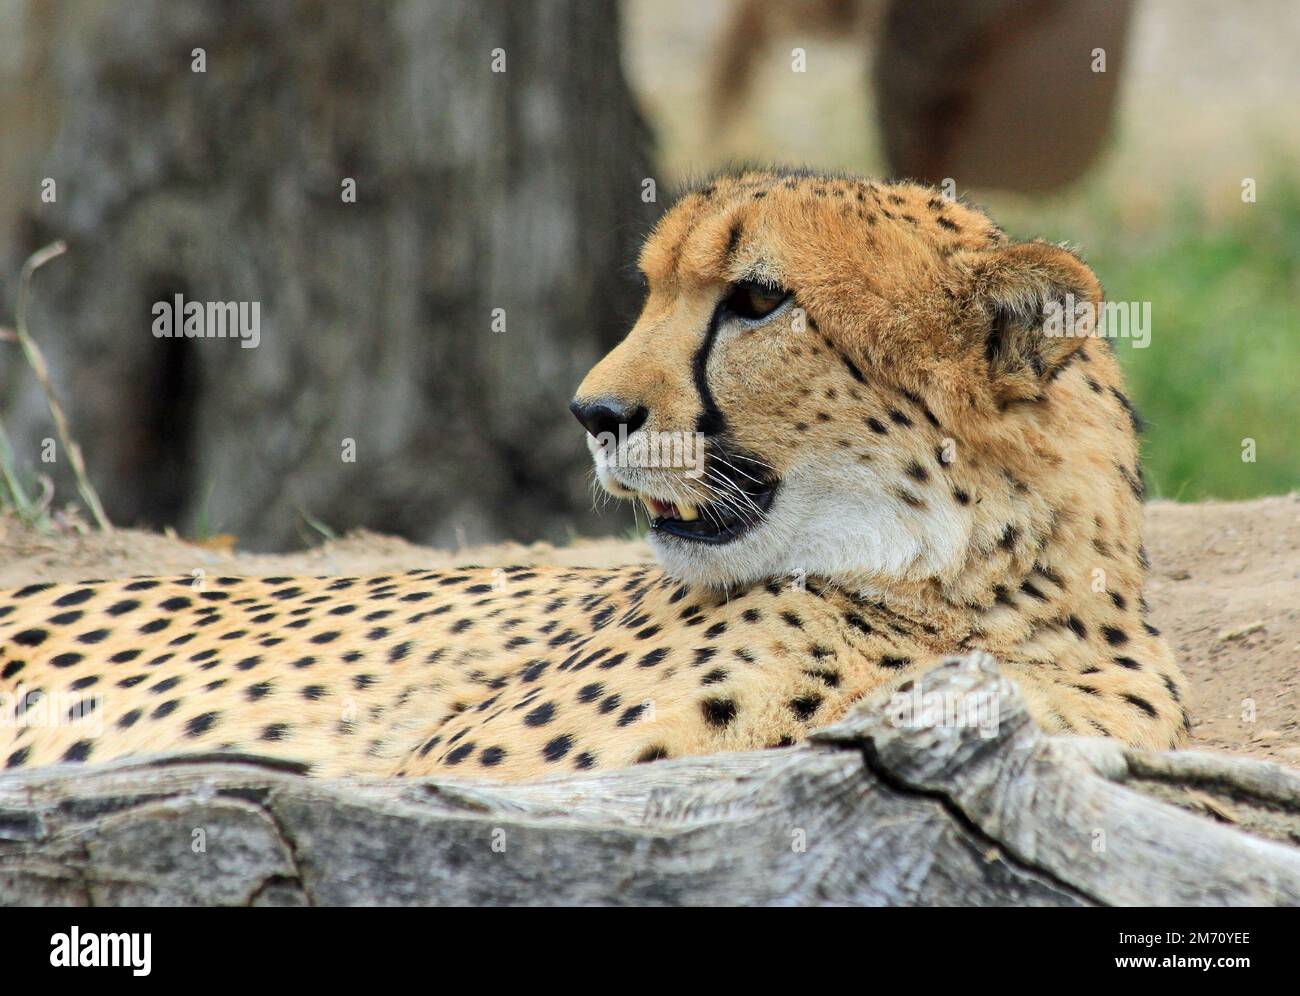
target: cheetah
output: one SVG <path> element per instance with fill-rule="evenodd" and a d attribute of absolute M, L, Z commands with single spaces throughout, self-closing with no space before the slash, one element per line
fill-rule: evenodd
<path fill-rule="evenodd" d="M 10 714 L 0 733 L 0 757 L 8 769 L 178 751 L 271 755 L 316 776 L 423 776 L 521 779 L 708 753 L 792 745 L 869 695 L 899 694 L 949 654 L 984 649 L 1019 687 L 1036 722 L 1049 733 L 1105 736 L 1159 750 L 1184 742 L 1183 679 L 1167 645 L 1145 618 L 1139 425 L 1108 343 L 1089 326 L 1062 336 L 1048 326 L 1061 302 L 1101 303 L 1099 280 L 1073 252 L 1041 241 L 1012 242 L 983 212 L 918 185 L 766 168 L 723 174 L 684 195 L 660 220 L 639 253 L 646 301 L 629 335 L 586 376 L 572 402 L 605 492 L 646 507 L 658 566 L 425 570 L 379 577 L 141 578 L 33 585 L 0 593 L 0 688 Z M 702 459 L 647 460 L 669 438 Z"/>

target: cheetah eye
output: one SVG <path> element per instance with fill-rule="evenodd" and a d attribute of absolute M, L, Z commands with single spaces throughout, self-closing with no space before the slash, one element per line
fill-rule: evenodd
<path fill-rule="evenodd" d="M 769 284 L 746 280 L 734 284 L 723 301 L 723 306 L 726 311 L 746 321 L 755 322 L 769 317 L 791 297 L 791 293 L 786 289 Z"/>

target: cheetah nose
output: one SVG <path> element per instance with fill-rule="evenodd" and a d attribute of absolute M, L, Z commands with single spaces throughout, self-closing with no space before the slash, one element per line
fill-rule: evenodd
<path fill-rule="evenodd" d="M 626 426 L 626 433 L 631 434 L 641 427 L 648 417 L 648 410 L 643 406 L 630 404 L 611 398 L 606 397 L 589 400 L 575 398 L 570 404 L 570 409 L 589 434 L 597 438 L 606 432 L 617 437 L 620 426 Z"/>

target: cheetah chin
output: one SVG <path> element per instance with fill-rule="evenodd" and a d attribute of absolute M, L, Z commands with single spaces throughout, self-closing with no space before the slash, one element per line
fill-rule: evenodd
<path fill-rule="evenodd" d="M 863 595 L 876 593 L 883 581 L 939 575 L 956 567 L 971 536 L 958 517 L 939 510 L 920 515 L 890 493 L 874 470 L 828 461 L 814 461 L 776 480 L 766 477 L 729 483 L 724 500 L 695 506 L 679 498 L 673 501 L 674 488 L 650 478 L 621 476 L 597 464 L 597 480 L 614 497 L 642 502 L 650 516 L 648 541 L 666 572 L 679 581 L 723 589 L 775 578 L 832 577 L 854 580 L 853 586 Z"/>

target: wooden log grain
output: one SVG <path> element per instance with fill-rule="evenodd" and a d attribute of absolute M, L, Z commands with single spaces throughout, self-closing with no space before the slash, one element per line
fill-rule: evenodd
<path fill-rule="evenodd" d="M 313 780 L 280 762 L 248 757 L 159 757 L 84 767 L 53 767 L 0 775 L 0 905 L 675 904 L 1174 905 L 1296 904 L 1300 898 L 1300 775 L 1274 764 L 1218 755 L 1147 753 L 1102 740 L 1046 737 L 1032 724 L 1017 693 L 985 654 L 953 659 L 924 678 L 920 693 L 995 703 L 996 724 L 904 723 L 891 703 L 863 702 L 846 720 L 793 748 L 691 758 L 523 784 L 429 780 Z"/>

